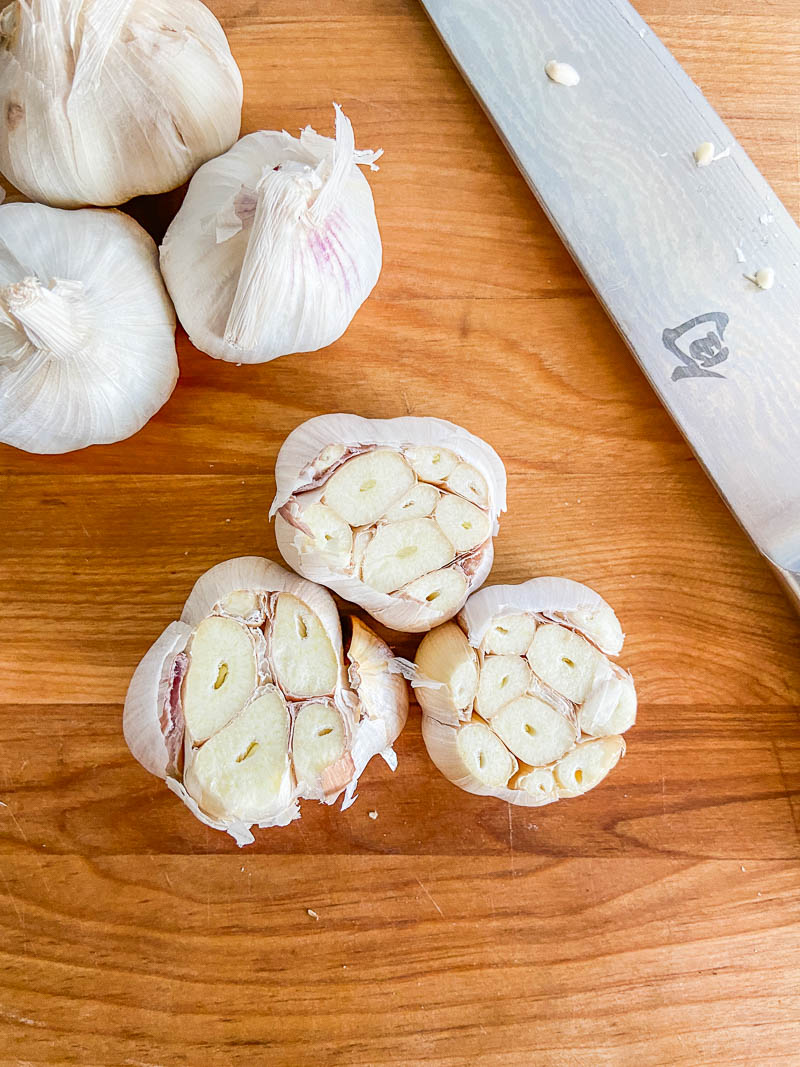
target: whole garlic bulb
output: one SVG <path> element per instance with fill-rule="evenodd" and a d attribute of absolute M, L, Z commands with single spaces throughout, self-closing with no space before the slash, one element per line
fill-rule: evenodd
<path fill-rule="evenodd" d="M 415 691 L 423 711 L 423 737 L 432 761 L 449 780 L 469 793 L 493 796 L 519 806 L 538 806 L 585 793 L 600 783 L 625 753 L 623 734 L 635 723 L 637 701 L 632 677 L 606 657 L 620 652 L 624 637 L 613 609 L 596 593 L 580 583 L 558 578 L 537 578 L 517 586 L 487 586 L 469 599 L 458 619 L 428 633 L 417 649 Z"/>
<path fill-rule="evenodd" d="M 499 515 L 505 508 L 506 475 L 501 459 L 488 444 L 455 424 L 437 418 L 407 417 L 384 420 L 363 418 L 346 413 L 314 417 L 293 430 L 281 447 L 276 464 L 276 495 L 269 514 L 275 517 L 276 538 L 283 558 L 298 572 L 361 606 L 380 622 L 395 629 L 412 632 L 428 630 L 459 612 L 469 594 L 483 583 L 491 568 Z"/>
<path fill-rule="evenodd" d="M 223 30 L 210 10 L 199 0 L 17 0 L 2 11 L 0 23 L 0 171 L 30 198 L 61 207 L 119 204 L 135 196 L 166 191 L 182 184 L 200 164 L 226 150 L 239 136 L 243 84 Z"/>
<path fill-rule="evenodd" d="M 0 206 L 0 441 L 37 453 L 62 453 L 90 445 L 115 442 L 136 433 L 168 399 L 178 378 L 174 313 L 159 272 L 154 242 L 136 222 L 118 211 L 88 209 L 68 211 L 36 204 L 14 203 Z"/>
<path fill-rule="evenodd" d="M 382 252 L 371 190 L 358 165 L 374 165 L 381 151 L 356 151 L 351 123 L 336 105 L 336 138 L 325 138 L 307 126 L 297 139 L 284 132 L 257 132 L 244 137 L 226 153 L 204 165 L 192 179 L 184 203 L 168 229 L 161 250 L 161 268 L 180 321 L 195 346 L 218 359 L 240 363 L 262 363 L 288 353 L 313 351 L 328 345 L 340 337 L 379 278 Z"/>
<path fill-rule="evenodd" d="M 407 687 L 386 644 L 355 618 L 345 660 L 340 619 L 330 593 L 261 557 L 241 557 L 214 566 L 197 580 L 178 621 L 171 623 L 137 666 L 126 696 L 123 724 L 126 741 L 136 760 L 170 787 L 202 823 L 228 832 L 241 845 L 254 841 L 250 826 L 283 826 L 300 817 L 299 799 L 314 799 L 329 805 L 344 793 L 343 810 L 353 802 L 359 777 L 372 756 L 380 754 L 393 770 L 398 762 L 392 746 L 405 724 L 408 708 Z"/>

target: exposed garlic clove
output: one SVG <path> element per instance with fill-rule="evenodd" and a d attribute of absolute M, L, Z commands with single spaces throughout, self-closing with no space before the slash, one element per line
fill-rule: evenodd
<path fill-rule="evenodd" d="M 277 682 L 287 696 L 301 699 L 333 693 L 337 683 L 339 669 L 335 649 L 319 619 L 307 605 L 290 593 L 282 593 L 278 595 L 270 637 L 271 656 Z"/>
<path fill-rule="evenodd" d="M 29 198 L 64 207 L 119 204 L 135 196 L 162 192 L 180 186 L 203 162 L 226 150 L 239 134 L 243 82 L 220 25 L 209 9 L 197 0 L 168 4 L 153 0 L 19 0 L 4 8 L 0 21 L 3 60 L 0 81 L 0 171 Z"/>
<path fill-rule="evenodd" d="M 158 270 L 154 243 L 139 225 L 119 212 L 90 210 L 64 211 L 36 204 L 16 203 L 0 206 L 0 241 L 6 253 L 0 262 L 0 317 L 3 331 L 0 346 L 0 440 L 28 452 L 52 454 L 119 441 L 137 432 L 168 399 L 178 378 L 174 313 Z"/>
<path fill-rule="evenodd" d="M 447 449 L 429 445 L 406 448 L 404 454 L 407 459 L 420 479 L 424 482 L 436 484 L 443 484 L 446 479 L 455 469 L 459 462 L 459 458 L 457 454 Z"/>
<path fill-rule="evenodd" d="M 581 731 L 586 735 L 596 737 L 622 734 L 634 725 L 637 711 L 637 699 L 633 681 L 628 674 L 623 676 L 605 679 L 595 685 L 579 712 L 578 721 Z"/>
<path fill-rule="evenodd" d="M 441 719 L 446 722 L 468 719 L 478 690 L 479 670 L 477 654 L 469 645 L 460 628 L 455 623 L 449 622 L 427 633 L 418 648 L 414 662 L 424 678 L 440 684 L 437 688 L 420 685 L 416 690 L 416 696 L 424 713 Z"/>
<path fill-rule="evenodd" d="M 332 343 L 342 334 L 378 279 L 382 253 L 372 194 L 359 166 L 373 166 L 381 152 L 356 150 L 352 126 L 336 104 L 336 139 L 321 137 L 307 126 L 296 139 L 285 132 L 262 131 L 246 135 L 225 153 L 200 167 L 192 179 L 182 206 L 167 231 L 161 249 L 161 267 L 180 320 L 195 346 L 216 358 L 236 363 L 261 363 L 290 353 L 315 351 Z"/>
<path fill-rule="evenodd" d="M 424 482 L 417 482 L 403 497 L 389 508 L 383 517 L 385 521 L 394 522 L 412 518 L 416 518 L 429 516 L 434 510 L 440 498 L 440 492 L 433 486 Z"/>
<path fill-rule="evenodd" d="M 216 733 L 243 709 L 256 683 L 256 656 L 253 638 L 246 628 L 231 618 L 213 616 L 203 620 L 194 632 L 188 647 L 190 660 L 183 687 L 183 710 L 188 735 L 193 743 L 201 743 Z"/>
<path fill-rule="evenodd" d="M 367 547 L 361 569 L 361 574 L 363 582 L 380 593 L 390 594 L 427 573 L 443 567 L 453 559 L 455 550 L 438 525 L 431 519 L 422 518 L 406 520 L 378 528 Z"/>
<path fill-rule="evenodd" d="M 515 586 L 486 587 L 468 599 L 457 620 L 430 631 L 419 647 L 412 679 L 423 713 L 423 737 L 434 764 L 456 785 L 469 792 L 490 795 L 514 805 L 537 806 L 582 793 L 598 784 L 625 752 L 621 733 L 635 723 L 636 695 L 631 676 L 610 661 L 589 639 L 615 647 L 622 644 L 623 633 L 610 607 L 589 588 L 563 579 L 541 578 Z M 504 778 L 510 758 L 514 763 L 514 772 Z"/>
<path fill-rule="evenodd" d="M 333 566 L 345 567 L 349 563 L 353 548 L 353 533 L 351 527 L 331 508 L 321 503 L 316 503 L 304 509 L 302 520 L 303 524 L 310 532 L 309 547 L 319 553 L 330 557 Z"/>
<path fill-rule="evenodd" d="M 414 473 L 401 455 L 391 450 L 377 449 L 354 457 L 335 471 L 325 485 L 323 502 L 335 511 L 345 522 L 357 527 L 369 525 L 381 518 L 389 507 L 400 499 L 415 484 Z"/>
<path fill-rule="evenodd" d="M 513 615 L 503 615 L 493 621 L 491 628 L 487 630 L 480 645 L 484 653 L 519 656 L 525 655 L 533 639 L 536 627 L 536 619 L 530 614 L 515 614 Z"/>
<path fill-rule="evenodd" d="M 625 751 L 625 740 L 620 736 L 612 736 L 582 742 L 556 763 L 553 769 L 558 788 L 559 796 L 565 798 L 578 796 L 591 790 L 603 780 L 616 765 Z"/>
<path fill-rule="evenodd" d="M 539 699 L 531 696 L 524 696 L 500 708 L 491 720 L 491 728 L 520 761 L 534 767 L 548 764 L 564 755 L 578 741 L 579 731 L 571 721 L 550 705 Z"/>
<path fill-rule="evenodd" d="M 561 626 L 547 623 L 538 627 L 527 655 L 528 662 L 535 673 L 545 684 L 575 703 L 583 703 L 590 693 L 598 674 L 602 672 L 607 661 L 595 648 L 582 638 Z"/>
<path fill-rule="evenodd" d="M 379 753 L 393 770 L 397 760 L 392 746 L 406 721 L 408 706 L 407 687 L 389 647 L 355 619 L 345 667 L 339 616 L 330 593 L 260 557 L 242 557 L 216 566 L 198 579 L 184 607 L 182 621 L 172 624 L 147 654 L 133 676 L 126 700 L 123 730 L 133 753 L 149 770 L 165 779 L 169 787 L 204 824 L 228 831 L 241 845 L 254 840 L 249 826 L 284 826 L 300 815 L 298 799 L 315 799 L 330 804 L 343 794 L 343 808 L 353 802 L 360 774 L 370 759 Z"/>
<path fill-rule="evenodd" d="M 289 711 L 281 694 L 273 688 L 252 702 L 231 721 L 194 752 L 184 775 L 186 789 L 202 809 L 215 819 L 231 818 L 245 822 L 258 822 L 283 809 L 291 799 L 292 788 L 289 777 Z"/>
<path fill-rule="evenodd" d="M 339 414 L 315 418 L 297 428 L 283 443 L 276 466 L 277 493 L 271 509 L 279 549 L 288 563 L 310 580 L 324 583 L 342 596 L 359 604 L 385 625 L 414 632 L 427 630 L 457 613 L 470 591 L 479 587 L 491 568 L 498 514 L 505 508 L 505 473 L 499 458 L 487 444 L 451 423 L 429 418 L 374 420 Z M 334 561 L 311 533 L 314 513 L 322 504 L 352 527 L 352 549 L 346 561 L 344 550 Z M 432 483 L 447 487 L 443 493 Z"/>
<path fill-rule="evenodd" d="M 468 552 L 485 542 L 491 534 L 491 522 L 485 511 L 454 494 L 446 493 L 441 496 L 434 513 L 434 518 L 457 554 Z"/>
<path fill-rule="evenodd" d="M 502 707 L 523 696 L 528 690 L 531 680 L 531 671 L 525 660 L 518 656 L 510 655 L 484 656 L 480 669 L 480 675 L 475 707 L 483 719 L 491 719 Z"/>

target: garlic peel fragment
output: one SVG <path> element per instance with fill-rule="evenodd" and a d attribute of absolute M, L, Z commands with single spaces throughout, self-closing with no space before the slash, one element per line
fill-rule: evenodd
<path fill-rule="evenodd" d="M 505 509 L 505 469 L 491 446 L 456 425 L 439 419 L 410 417 L 376 421 L 344 413 L 313 418 L 293 431 L 282 445 L 276 464 L 276 495 L 271 508 L 279 550 L 287 562 L 307 579 L 323 584 L 356 603 L 386 625 L 411 632 L 425 631 L 457 613 L 470 591 L 479 587 L 490 571 L 500 511 Z"/>
<path fill-rule="evenodd" d="M 227 830 L 241 844 L 252 840 L 250 826 L 283 826 L 299 816 L 298 800 L 305 798 L 331 805 L 341 795 L 344 808 L 354 801 L 358 777 L 372 757 L 379 753 L 392 768 L 397 764 L 392 746 L 407 720 L 408 698 L 405 680 L 394 670 L 391 649 L 356 619 L 345 658 L 338 614 L 330 593 L 259 557 L 245 557 L 223 562 L 199 578 L 185 605 L 182 621 L 171 624 L 145 656 L 128 687 L 123 728 L 132 753 L 149 770 L 161 778 L 205 824 Z M 240 608 L 247 618 L 230 615 L 229 608 Z M 182 759 L 172 757 L 178 741 L 182 746 Z"/>
<path fill-rule="evenodd" d="M 419 647 L 415 664 L 420 674 L 416 691 L 423 714 L 423 737 L 434 764 L 456 785 L 468 792 L 492 796 L 520 806 L 537 806 L 580 795 L 595 787 L 613 769 L 626 748 L 621 734 L 635 724 L 636 695 L 632 677 L 598 649 L 600 644 L 620 650 L 623 635 L 612 609 L 592 589 L 564 579 L 540 578 L 515 586 L 486 587 L 468 599 L 456 622 L 448 622 L 427 633 Z M 427 678 L 439 683 L 435 689 L 424 683 Z"/>

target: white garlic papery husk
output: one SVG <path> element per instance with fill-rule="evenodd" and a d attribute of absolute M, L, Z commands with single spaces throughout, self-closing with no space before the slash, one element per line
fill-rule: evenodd
<path fill-rule="evenodd" d="M 366 610 L 381 623 L 400 631 L 423 632 L 456 615 L 468 597 L 487 577 L 493 561 L 493 541 L 500 512 L 505 510 L 506 473 L 500 457 L 488 444 L 457 425 L 438 418 L 404 417 L 386 420 L 362 418 L 348 413 L 315 417 L 296 428 L 283 443 L 276 462 L 276 495 L 269 514 L 274 517 L 278 547 L 287 563 L 310 580 L 323 584 Z"/>
<path fill-rule="evenodd" d="M 353 802 L 359 778 L 370 759 L 379 754 L 393 770 L 397 762 L 392 746 L 405 725 L 408 709 L 407 687 L 386 644 L 358 620 L 350 619 L 352 635 L 345 651 L 339 614 L 329 592 L 260 557 L 241 557 L 216 565 L 198 579 L 178 620 L 170 624 L 138 665 L 127 692 L 123 720 L 124 736 L 133 755 L 148 771 L 162 778 L 202 823 L 228 832 L 241 845 L 253 842 L 252 826 L 283 826 L 300 817 L 300 799 L 316 800 L 329 805 L 342 796 L 342 810 Z"/>
<path fill-rule="evenodd" d="M 539 578 L 514 586 L 488 586 L 470 597 L 456 621 L 448 622 L 427 634 L 417 650 L 415 692 L 423 712 L 422 734 L 433 763 L 451 782 L 467 792 L 498 798 L 518 806 L 540 806 L 588 792 L 604 779 L 626 751 L 622 734 L 635 723 L 637 702 L 632 676 L 606 657 L 621 650 L 624 635 L 612 609 L 597 593 L 582 584 L 561 578 Z"/>
<path fill-rule="evenodd" d="M 262 363 L 286 354 L 318 350 L 339 338 L 377 281 L 381 266 L 382 252 L 371 190 L 358 165 L 374 166 L 382 151 L 356 151 L 352 126 L 337 105 L 335 139 L 320 136 L 307 126 L 297 139 L 285 132 L 263 131 L 247 135 L 223 155 L 200 168 L 191 181 L 184 203 L 167 231 L 161 249 L 161 267 L 180 320 L 194 345 L 213 357 L 237 363 Z"/>
<path fill-rule="evenodd" d="M 222 28 L 210 10 L 196 0 L 19 0 L 5 7 L 0 22 L 0 171 L 30 198 L 61 207 L 120 204 L 137 195 L 158 193 L 181 186 L 200 164 L 226 150 L 239 136 L 243 83 Z"/>
<path fill-rule="evenodd" d="M 136 222 L 118 211 L 89 209 L 70 211 L 25 202 L 0 205 L 0 441 L 34 453 L 62 453 L 92 445 L 116 442 L 135 434 L 169 398 L 178 378 L 174 312 L 159 272 L 154 242 Z"/>

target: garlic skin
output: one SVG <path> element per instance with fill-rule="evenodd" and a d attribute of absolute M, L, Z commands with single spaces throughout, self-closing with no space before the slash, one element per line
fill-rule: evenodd
<path fill-rule="evenodd" d="M 423 712 L 422 734 L 432 761 L 451 782 L 467 792 L 497 798 L 514 805 L 533 807 L 584 794 L 602 781 L 626 752 L 622 734 L 635 723 L 637 701 L 632 677 L 605 656 L 620 652 L 624 636 L 614 611 L 597 593 L 575 581 L 544 577 L 514 586 L 488 586 L 470 597 L 456 622 L 448 622 L 427 634 L 417 651 L 415 691 Z"/>
<path fill-rule="evenodd" d="M 263 131 L 246 135 L 225 154 L 205 164 L 192 179 L 183 205 L 168 229 L 161 247 L 161 268 L 179 317 L 194 346 L 216 358 L 237 363 L 262 363 L 290 353 L 315 351 L 338 340 L 376 283 L 381 269 L 382 250 L 371 190 L 358 165 L 373 167 L 382 151 L 356 151 L 352 126 L 336 104 L 336 139 L 323 137 L 307 126 L 297 139 L 285 132 Z"/>
<path fill-rule="evenodd" d="M 358 779 L 372 757 L 379 754 L 394 771 L 398 762 L 392 746 L 404 727 L 408 711 L 408 690 L 388 646 L 357 619 L 350 619 L 352 635 L 345 652 L 338 612 L 329 592 L 260 557 L 240 557 L 214 566 L 197 580 L 178 621 L 171 623 L 139 663 L 128 688 L 122 726 L 131 754 L 149 771 L 162 779 L 202 823 L 230 833 L 240 846 L 254 841 L 251 827 L 283 826 L 300 817 L 300 799 L 315 799 L 330 806 L 342 795 L 342 811 L 355 801 Z"/>
<path fill-rule="evenodd" d="M 381 623 L 399 631 L 424 632 L 457 614 L 469 596 L 487 577 L 493 561 L 493 537 L 498 531 L 498 516 L 506 507 L 506 475 L 501 459 L 488 444 L 457 425 L 438 418 L 410 417 L 381 420 L 341 413 L 316 417 L 300 425 L 285 439 L 276 462 L 276 494 L 271 507 L 279 550 L 290 567 L 362 607 Z"/>
<path fill-rule="evenodd" d="M 0 205 L 0 441 L 34 453 L 63 453 L 91 445 L 117 442 L 137 432 L 169 398 L 178 378 L 174 312 L 159 273 L 155 245 L 139 224 L 120 212 L 89 209 L 67 211 L 27 202 Z"/>
<path fill-rule="evenodd" d="M 0 171 L 29 198 L 60 207 L 120 204 L 135 196 L 163 192 L 183 184 L 201 163 L 226 150 L 239 136 L 243 84 L 223 30 L 209 8 L 196 0 L 18 0 L 0 14 Z"/>

